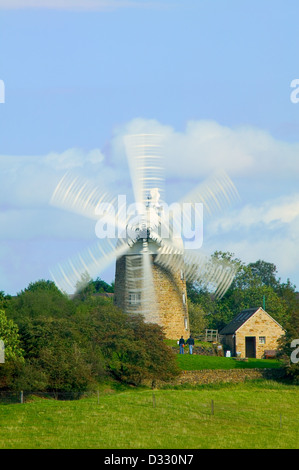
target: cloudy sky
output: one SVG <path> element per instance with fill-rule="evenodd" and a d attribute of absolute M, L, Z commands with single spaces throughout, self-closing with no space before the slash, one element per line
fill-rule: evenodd
<path fill-rule="evenodd" d="M 40 278 L 49 279 L 52 265 L 62 261 L 96 240 L 94 221 L 53 207 L 48 203 L 58 182 L 66 171 L 75 171 L 116 193 L 132 195 L 129 173 L 123 145 L 123 135 L 151 131 L 165 135 L 166 202 L 174 202 L 218 168 L 225 169 L 239 191 L 240 200 L 225 211 L 214 216 L 204 227 L 203 251 L 229 250 L 247 263 L 261 259 L 275 263 L 280 277 L 299 284 L 299 103 L 291 99 L 292 81 L 299 78 L 298 51 L 298 20 L 299 6 L 296 0 L 139 0 L 0 0 L 0 79 L 5 85 L 5 103 L 0 103 L 0 290 L 14 294 Z M 114 265 L 99 275 L 109 282 L 113 279 Z"/>

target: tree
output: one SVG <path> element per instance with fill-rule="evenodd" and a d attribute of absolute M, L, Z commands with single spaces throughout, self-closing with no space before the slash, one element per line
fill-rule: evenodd
<path fill-rule="evenodd" d="M 77 282 L 76 287 L 76 292 L 75 296 L 80 300 L 84 300 L 88 299 L 92 295 L 98 293 L 114 293 L 114 281 L 110 285 L 98 277 L 94 280 L 92 280 L 87 272 L 81 275 L 81 280 Z"/>
<path fill-rule="evenodd" d="M 18 330 L 18 326 L 11 320 L 8 320 L 4 311 L 0 309 L 0 339 L 4 342 L 5 350 L 5 361 L 18 360 L 23 358 L 23 351 L 20 345 L 20 339 Z"/>
<path fill-rule="evenodd" d="M 57 318 L 71 316 L 75 311 L 75 306 L 71 299 L 65 294 L 60 291 L 52 281 L 41 280 L 34 283 L 30 283 L 28 287 L 22 291 L 15 297 L 11 299 L 6 310 L 7 316 L 15 321 L 20 326 L 28 318 L 36 318 L 40 316 L 57 317 Z"/>
<path fill-rule="evenodd" d="M 198 336 L 202 335 L 207 327 L 208 321 L 206 312 L 204 310 L 200 304 L 193 303 L 189 298 L 188 300 L 188 309 L 190 326 L 190 330 L 193 336 Z"/>
<path fill-rule="evenodd" d="M 278 286 L 279 282 L 276 278 L 277 270 L 276 266 L 272 263 L 267 262 L 262 260 L 258 260 L 257 262 L 253 263 L 249 263 L 248 266 L 251 270 L 253 276 L 260 279 L 264 285 L 271 287 L 274 289 Z"/>
<path fill-rule="evenodd" d="M 276 277 L 277 272 L 274 264 L 260 260 L 255 263 L 250 263 L 247 265 L 230 253 L 221 252 L 217 251 L 212 257 L 218 260 L 230 263 L 236 268 L 236 274 L 231 285 L 223 297 L 219 299 L 212 295 L 205 286 L 199 283 L 187 283 L 188 298 L 195 304 L 199 305 L 206 314 L 209 328 L 220 329 L 228 323 L 241 311 L 248 308 L 263 306 L 265 300 L 266 311 L 277 321 L 284 327 L 288 321 L 292 312 L 296 309 L 296 295 L 295 288 L 289 281 L 285 284 L 281 283 Z"/>
<path fill-rule="evenodd" d="M 165 337 L 162 328 L 156 324 L 144 323 L 142 316 L 133 316 L 129 317 L 123 314 L 119 318 L 122 324 L 121 330 L 115 329 L 116 325 L 112 328 L 108 329 L 103 337 L 102 350 L 107 362 L 107 368 L 114 378 L 123 382 L 135 385 L 140 385 L 142 381 L 146 379 L 151 381 L 153 386 L 156 380 L 168 380 L 179 374 L 179 370 L 172 350 L 163 341 Z"/>
<path fill-rule="evenodd" d="M 12 297 L 4 292 L 5 291 L 0 291 L 0 309 L 1 309 L 5 310 L 7 308 L 8 304 Z"/>
<path fill-rule="evenodd" d="M 4 364 L 0 364 L 0 388 L 4 388 L 11 387 L 15 377 L 18 373 L 19 369 L 21 368 L 24 361 L 23 356 L 24 352 L 21 347 L 19 334 L 17 325 L 11 320 L 8 320 L 3 310 L 0 310 L 0 339 L 4 342 L 5 352 L 5 360 Z"/>
<path fill-rule="evenodd" d="M 20 331 L 22 338 L 22 343 L 24 346 L 26 363 L 23 369 L 19 383 L 23 383 L 27 389 L 33 386 L 33 384 L 29 384 L 27 379 L 28 375 L 33 377 L 35 386 L 39 389 L 45 389 L 57 392 L 75 391 L 81 393 L 91 386 L 96 383 L 97 377 L 93 372 L 93 356 L 89 353 L 91 346 L 83 331 L 80 329 L 80 325 L 72 319 L 47 317 L 40 317 L 33 319 L 27 319 L 22 325 Z M 100 350 L 96 360 L 100 363 Z"/>
<path fill-rule="evenodd" d="M 299 384 L 299 363 L 298 358 L 299 355 L 294 348 L 293 340 L 295 343 L 295 347 L 298 348 L 299 344 L 299 305 L 293 312 L 287 325 L 285 335 L 281 338 L 280 343 L 279 353 L 280 357 L 284 359 L 284 363 L 287 376 L 291 378 L 295 383 Z M 294 353 L 296 357 L 293 358 Z"/>

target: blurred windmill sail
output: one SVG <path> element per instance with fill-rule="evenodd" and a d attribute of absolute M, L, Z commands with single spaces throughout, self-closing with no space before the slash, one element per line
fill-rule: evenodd
<path fill-rule="evenodd" d="M 193 282 L 198 282 L 204 287 L 216 295 L 216 297 L 221 298 L 227 290 L 233 280 L 237 270 L 236 265 L 226 260 L 219 260 L 199 252 L 193 250 L 185 251 L 170 245 L 166 245 L 161 248 L 155 260 L 156 263 L 169 270 L 174 271 L 178 269 L 182 270 L 187 280 Z"/>
<path fill-rule="evenodd" d="M 116 248 L 116 231 L 123 232 L 126 228 L 127 222 L 123 216 L 123 207 L 115 204 L 119 202 L 119 198 L 104 190 L 91 181 L 68 171 L 59 182 L 54 191 L 51 199 L 50 204 L 56 207 L 78 214 L 96 221 L 98 223 L 102 221 L 113 229 L 114 238 L 105 238 L 101 237 L 97 234 L 101 239 L 92 245 L 63 263 L 59 264 L 50 270 L 52 277 L 59 288 L 63 291 L 71 294 L 76 291 L 79 284 L 82 287 L 88 283 L 88 279 L 98 275 L 100 271 L 104 270 L 114 260 L 116 256 L 120 256 L 128 249 L 128 245 L 121 240 Z M 114 210 L 118 206 L 118 211 Z"/>
<path fill-rule="evenodd" d="M 168 226 L 175 228 L 174 233 L 178 233 L 184 235 L 185 249 L 197 249 L 201 247 L 202 241 L 202 233 L 200 237 L 199 231 L 203 229 L 203 219 L 207 220 L 216 214 L 226 209 L 239 199 L 239 194 L 234 184 L 224 170 L 219 170 L 206 180 L 198 185 L 176 203 L 172 204 L 178 209 L 168 213 L 169 222 L 167 221 Z M 195 237 L 195 241 L 188 239 L 192 236 Z"/>
<path fill-rule="evenodd" d="M 141 207 L 145 207 L 153 192 L 158 192 L 160 197 L 164 198 L 164 180 L 163 173 L 164 169 L 162 164 L 163 158 L 161 153 L 162 149 L 163 136 L 158 134 L 140 134 L 136 135 L 128 135 L 124 137 L 125 146 L 133 189 L 134 193 L 135 201 Z"/>
<path fill-rule="evenodd" d="M 54 281 L 61 291 L 71 294 L 75 293 L 80 285 L 81 289 L 93 278 L 97 276 L 102 271 L 108 267 L 116 258 L 125 254 L 129 249 L 128 245 L 124 241 L 120 240 L 117 246 L 109 239 L 103 239 L 75 255 L 64 262 L 57 265 L 50 271 Z"/>
<path fill-rule="evenodd" d="M 128 312 L 136 314 L 141 314 L 144 318 L 146 322 L 157 323 L 160 321 L 153 276 L 153 271 L 152 256 L 149 249 L 147 240 L 143 240 L 141 254 L 126 256 L 125 263 L 126 302 L 125 309 Z"/>
<path fill-rule="evenodd" d="M 111 224 L 111 226 L 118 228 L 119 232 L 125 230 L 127 221 L 122 217 L 123 213 L 123 207 L 119 203 L 120 198 L 110 193 L 106 190 L 98 186 L 94 182 L 68 171 L 59 182 L 54 191 L 50 201 L 51 205 L 80 215 L 98 221 L 101 216 L 105 215 L 105 220 Z M 103 215 L 103 208 L 107 209 Z M 118 209 L 117 213 L 114 208 Z"/>

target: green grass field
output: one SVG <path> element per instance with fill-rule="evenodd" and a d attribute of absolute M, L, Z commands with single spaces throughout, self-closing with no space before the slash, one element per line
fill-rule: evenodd
<path fill-rule="evenodd" d="M 248 359 L 248 362 L 242 361 L 238 361 L 234 358 L 230 358 L 214 356 L 210 356 L 182 354 L 183 355 L 177 354 L 177 360 L 180 368 L 184 370 L 192 370 L 215 369 L 223 369 L 246 368 L 277 368 L 281 367 L 281 362 L 277 360 L 271 359 Z"/>
<path fill-rule="evenodd" d="M 298 448 L 299 442 L 299 387 L 263 381 L 240 384 L 228 384 L 209 386 L 185 387 L 152 391 L 148 389 L 129 389 L 119 392 L 108 389 L 101 391 L 99 397 L 95 396 L 75 401 L 63 401 L 35 398 L 23 404 L 0 405 L 0 449 L 46 448 L 55 449 L 62 448 L 71 449 L 75 448 L 132 449 L 208 449 L 255 448 L 259 449 Z M 214 415 L 211 405 L 213 399 Z"/>

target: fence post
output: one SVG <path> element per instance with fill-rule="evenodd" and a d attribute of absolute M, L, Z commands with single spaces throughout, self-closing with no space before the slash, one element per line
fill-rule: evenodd
<path fill-rule="evenodd" d="M 152 396 L 153 400 L 153 407 L 156 407 L 156 398 L 154 392 Z"/>
<path fill-rule="evenodd" d="M 23 391 L 21 391 L 20 394 L 20 403 L 23 404 L 24 402 L 24 398 Z"/>
<path fill-rule="evenodd" d="M 211 415 L 214 415 L 214 401 L 212 398 L 211 403 Z"/>
<path fill-rule="evenodd" d="M 100 402 L 99 391 L 100 390 L 97 390 L 97 402 L 98 406 Z"/>

